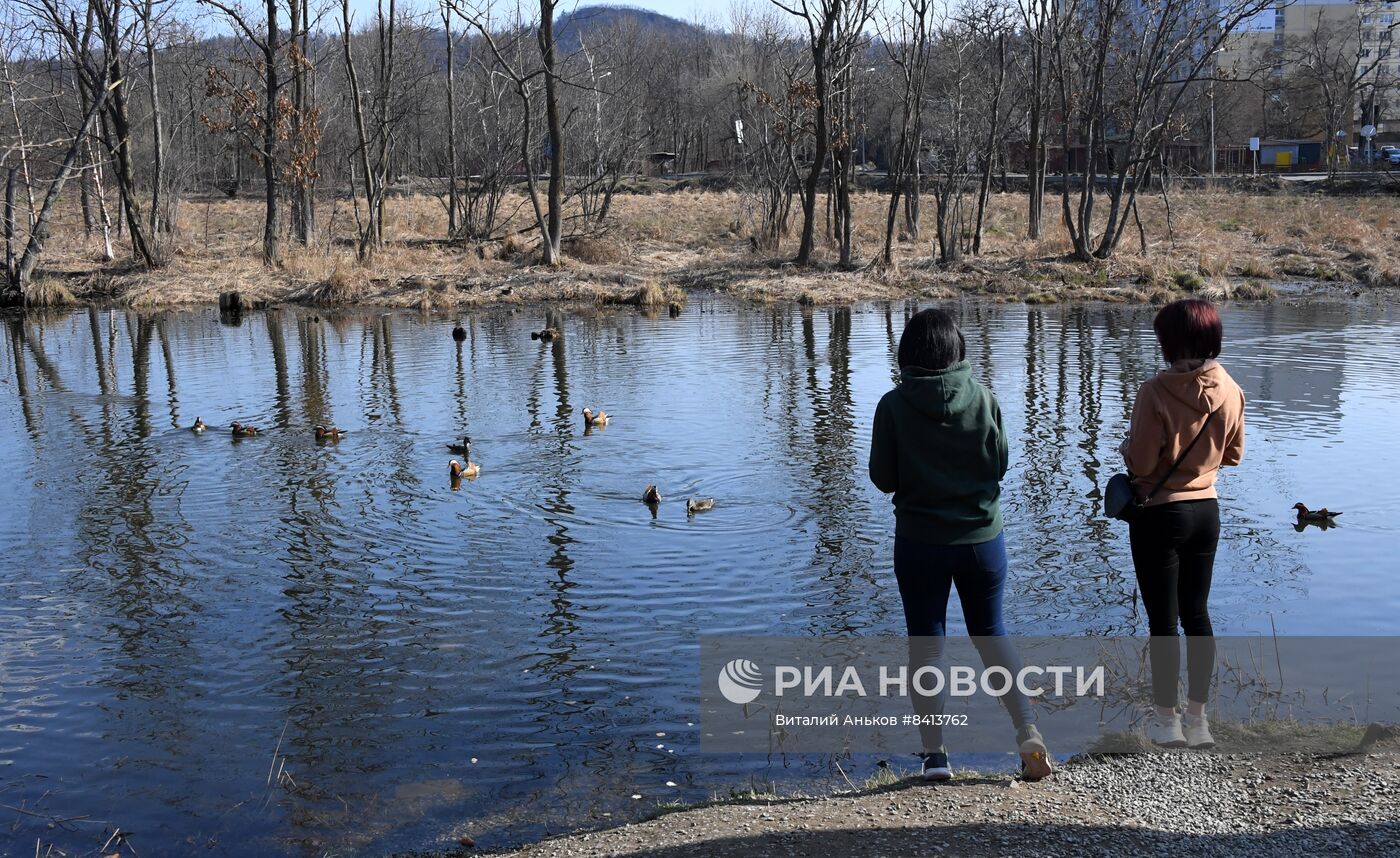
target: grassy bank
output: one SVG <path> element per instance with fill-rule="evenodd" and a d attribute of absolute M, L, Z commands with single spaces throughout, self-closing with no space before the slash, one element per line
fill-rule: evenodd
<path fill-rule="evenodd" d="M 1047 238 L 1024 238 L 1025 198 L 1020 194 L 992 195 L 982 255 L 942 267 L 933 262 L 929 222 L 922 241 L 900 241 L 893 266 L 882 268 L 866 264 L 881 248 L 885 197 L 869 191 L 856 198 L 857 267 L 839 270 L 831 247 L 820 246 L 816 265 L 800 270 L 788 262 L 795 236 L 774 252 L 754 247 L 753 199 L 735 191 L 666 190 L 653 184 L 643 193 L 620 195 L 606 233 L 567 243 L 568 261 L 559 268 L 541 267 L 527 232 L 496 242 L 445 242 L 446 212 L 438 198 L 425 195 L 391 198 L 386 219 L 387 247 L 368 263 L 357 262 L 353 248 L 354 216 L 348 201 L 322 204 L 318 236 L 311 247 L 288 245 L 283 267 L 273 271 L 260 264 L 261 207 L 255 200 L 214 197 L 184 201 L 179 208 L 179 230 L 169 243 L 169 265 L 152 271 L 102 261 L 100 239 L 84 233 L 76 210 L 63 214 L 35 283 L 37 303 L 101 303 L 146 308 L 215 302 L 220 292 L 238 290 L 250 301 L 414 307 L 432 313 L 497 303 L 556 301 L 631 303 L 655 308 L 680 303 L 689 289 L 715 290 L 741 299 L 839 303 L 862 299 L 977 293 L 999 300 L 1044 303 L 1068 300 L 1161 301 L 1190 291 L 1218 299 L 1268 299 L 1274 282 L 1333 284 L 1351 289 L 1400 286 L 1400 218 L 1393 195 L 1333 196 L 1301 190 L 1249 193 L 1237 191 L 1177 191 L 1168 206 L 1160 196 L 1142 200 L 1139 207 L 1150 247 L 1143 255 L 1134 232 L 1112 260 L 1089 264 L 1069 260 L 1056 197 L 1047 201 Z M 504 203 L 514 228 L 528 225 L 528 205 L 513 196 Z"/>

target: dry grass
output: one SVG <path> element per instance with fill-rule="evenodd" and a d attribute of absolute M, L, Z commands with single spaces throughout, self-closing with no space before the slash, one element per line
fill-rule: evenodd
<path fill-rule="evenodd" d="M 24 294 L 24 306 L 32 308 L 48 308 L 72 305 L 78 303 L 76 297 L 62 282 L 51 277 L 39 277 L 30 283 Z"/>
<path fill-rule="evenodd" d="M 973 292 L 998 300 L 1043 303 L 1090 298 L 1118 301 L 1155 301 L 1185 291 L 1243 299 L 1264 293 L 1246 282 L 1293 278 L 1352 282 L 1377 287 L 1400 287 L 1396 239 L 1400 224 L 1393 196 L 1333 197 L 1307 193 L 1177 192 L 1172 199 L 1171 230 L 1160 196 L 1138 201 L 1150 246 L 1141 254 L 1134 233 L 1109 260 L 1088 265 L 1068 259 L 1070 245 L 1058 220 L 1058 200 L 1048 199 L 1045 236 L 1035 241 L 1024 237 L 1025 200 L 1022 194 L 993 194 L 987 214 L 982 255 L 942 268 L 932 261 L 933 201 L 925 206 L 925 233 L 920 240 L 899 242 L 892 266 L 866 265 L 881 250 L 885 197 L 863 192 L 854 198 L 856 270 L 840 269 L 831 243 L 819 240 L 813 267 L 798 270 L 785 262 L 796 247 L 796 222 L 776 251 L 754 251 L 755 200 L 740 193 L 684 191 L 618 196 L 608 235 L 566 241 L 566 262 L 558 268 L 540 268 L 524 197 L 506 199 L 501 239 L 473 243 L 447 242 L 444 206 L 432 197 L 394 197 L 388 202 L 387 246 L 363 263 L 354 255 L 354 218 L 348 200 L 321 207 L 316 237 L 309 247 L 287 245 L 281 269 L 270 271 L 260 264 L 261 208 L 256 200 L 214 198 L 185 201 L 166 267 L 149 272 L 101 262 L 97 239 L 83 235 L 77 209 L 64 212 L 42 274 L 43 301 L 115 301 L 141 307 L 214 303 L 220 292 L 237 290 L 249 301 L 287 301 L 415 307 L 431 313 L 490 303 L 532 301 L 617 302 L 652 308 L 674 305 L 691 289 L 710 287 L 746 299 L 838 303 L 857 299 Z"/>
<path fill-rule="evenodd" d="M 608 265 L 620 262 L 625 258 L 625 250 L 619 241 L 604 237 L 583 237 L 568 242 L 563 251 L 572 259 L 591 265 Z"/>
<path fill-rule="evenodd" d="M 673 286 L 663 286 L 653 281 L 648 280 L 631 293 L 625 296 L 620 302 L 634 306 L 650 308 L 672 306 L 683 307 L 686 301 L 686 294 L 683 289 Z"/>

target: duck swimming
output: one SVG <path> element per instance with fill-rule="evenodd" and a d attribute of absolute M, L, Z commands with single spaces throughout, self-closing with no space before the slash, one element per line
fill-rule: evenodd
<path fill-rule="evenodd" d="M 190 429 L 193 433 L 200 434 L 204 432 L 207 427 L 202 418 L 197 417 Z"/>
<path fill-rule="evenodd" d="M 471 447 L 471 440 L 469 436 L 463 435 L 461 443 L 455 443 L 449 442 L 447 446 L 451 452 L 460 454 L 469 458 Z"/>
<path fill-rule="evenodd" d="M 655 485 L 648 485 L 644 491 L 642 498 L 642 502 L 649 504 L 657 504 L 661 501 L 661 497 Z"/>
<path fill-rule="evenodd" d="M 463 327 L 459 324 L 452 329 L 452 337 L 454 341 L 461 342 L 465 340 L 467 336 L 467 333 Z"/>
<path fill-rule="evenodd" d="M 464 467 L 458 460 L 454 459 L 450 461 L 449 468 L 450 475 L 453 480 L 459 480 L 464 477 L 470 479 L 474 478 L 479 475 L 480 468 L 479 464 L 468 461 Z"/>
<path fill-rule="evenodd" d="M 693 498 L 687 500 L 686 506 L 688 515 L 694 515 L 695 513 L 707 511 L 713 509 L 715 505 L 715 498 Z"/>
<path fill-rule="evenodd" d="M 1324 507 L 1318 510 L 1311 510 L 1305 505 L 1300 502 L 1295 504 L 1293 509 L 1297 511 L 1297 519 L 1301 522 L 1331 523 L 1335 518 L 1343 513 L 1339 511 L 1331 511 Z"/>
<path fill-rule="evenodd" d="M 531 340 L 541 340 L 548 341 L 562 336 L 561 330 L 553 327 L 547 327 L 539 331 L 531 331 Z"/>
<path fill-rule="evenodd" d="M 259 434 L 259 430 L 255 427 L 250 425 L 246 426 L 236 421 L 231 424 L 232 436 L 235 438 L 253 437 Z"/>
<path fill-rule="evenodd" d="M 600 410 L 596 413 L 586 407 L 582 411 L 582 415 L 586 426 L 605 426 L 610 422 L 610 417 L 604 411 Z"/>
<path fill-rule="evenodd" d="M 343 430 L 333 426 L 329 428 L 321 425 L 316 425 L 314 428 L 315 439 L 318 441 L 326 441 L 324 440 L 338 441 L 344 434 Z"/>

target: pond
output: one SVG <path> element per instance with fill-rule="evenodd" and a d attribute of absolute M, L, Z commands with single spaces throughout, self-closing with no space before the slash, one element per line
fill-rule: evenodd
<path fill-rule="evenodd" d="M 894 345 L 915 301 L 840 309 L 746 305 L 695 297 L 678 318 L 597 310 L 568 316 L 561 340 L 533 342 L 543 310 L 494 310 L 463 318 L 466 341 L 453 342 L 452 321 L 403 313 L 324 316 L 289 309 L 250 314 L 233 327 L 207 311 L 151 315 L 98 311 L 0 319 L 0 448 L 8 477 L 0 485 L 0 803 L 40 815 L 0 810 L 0 851 L 28 850 L 37 838 L 86 853 L 119 825 L 145 853 L 270 854 L 378 853 L 439 846 L 466 832 L 486 847 L 639 817 L 664 802 L 695 801 L 755 784 L 836 781 L 829 760 L 706 755 L 699 751 L 697 658 L 700 633 L 871 634 L 903 631 L 891 567 L 892 509 L 864 476 L 872 408 L 895 376 Z M 1227 365 L 1249 396 L 1247 461 L 1221 479 L 1224 534 L 1212 605 L 1218 633 L 1381 634 L 1393 632 L 1400 582 L 1393 574 L 1400 492 L 1400 320 L 1386 303 L 1281 301 L 1226 309 Z M 1144 633 L 1122 526 L 1098 515 L 1097 487 L 1113 469 L 1135 388 L 1157 366 L 1149 306 L 1035 306 L 957 303 L 975 372 L 997 391 L 1013 441 L 1004 501 L 1012 563 L 1008 625 L 1017 633 Z M 481 476 L 452 486 L 447 442 L 468 432 Z M 1346 509 L 1337 529 L 1294 531 L 1292 503 Z M 606 408 L 612 425 L 585 433 L 582 407 Z M 347 430 L 340 443 L 317 444 L 310 428 L 320 422 Z M 234 441 L 226 427 L 235 419 L 262 428 L 258 437 Z M 714 510 L 687 517 L 685 498 L 716 497 Z M 654 513 L 638 499 L 649 483 L 665 498 Z"/>

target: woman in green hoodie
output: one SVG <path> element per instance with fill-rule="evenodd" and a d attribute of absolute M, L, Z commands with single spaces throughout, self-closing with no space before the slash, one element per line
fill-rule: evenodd
<path fill-rule="evenodd" d="M 1008 446 L 998 403 L 990 391 L 971 377 L 964 338 L 948 312 L 927 308 L 908 322 L 899 343 L 900 384 L 881 398 L 875 413 L 869 465 L 870 480 L 883 492 L 892 493 L 896 520 L 894 567 L 903 605 L 913 666 L 929 665 L 941 655 L 940 639 L 945 635 L 947 604 L 952 586 L 956 586 L 968 630 L 986 666 L 1001 666 L 1016 674 L 1021 663 L 1007 637 L 1002 617 L 1002 601 L 1008 567 L 999 502 L 1000 483 L 1008 467 Z M 1025 777 L 1035 780 L 1051 773 L 1049 757 L 1026 696 L 1015 690 L 1001 697 L 1016 728 Z M 915 706 L 920 718 L 925 778 L 944 781 L 952 776 L 937 719 L 925 716 L 941 714 L 943 699 L 915 696 Z"/>

